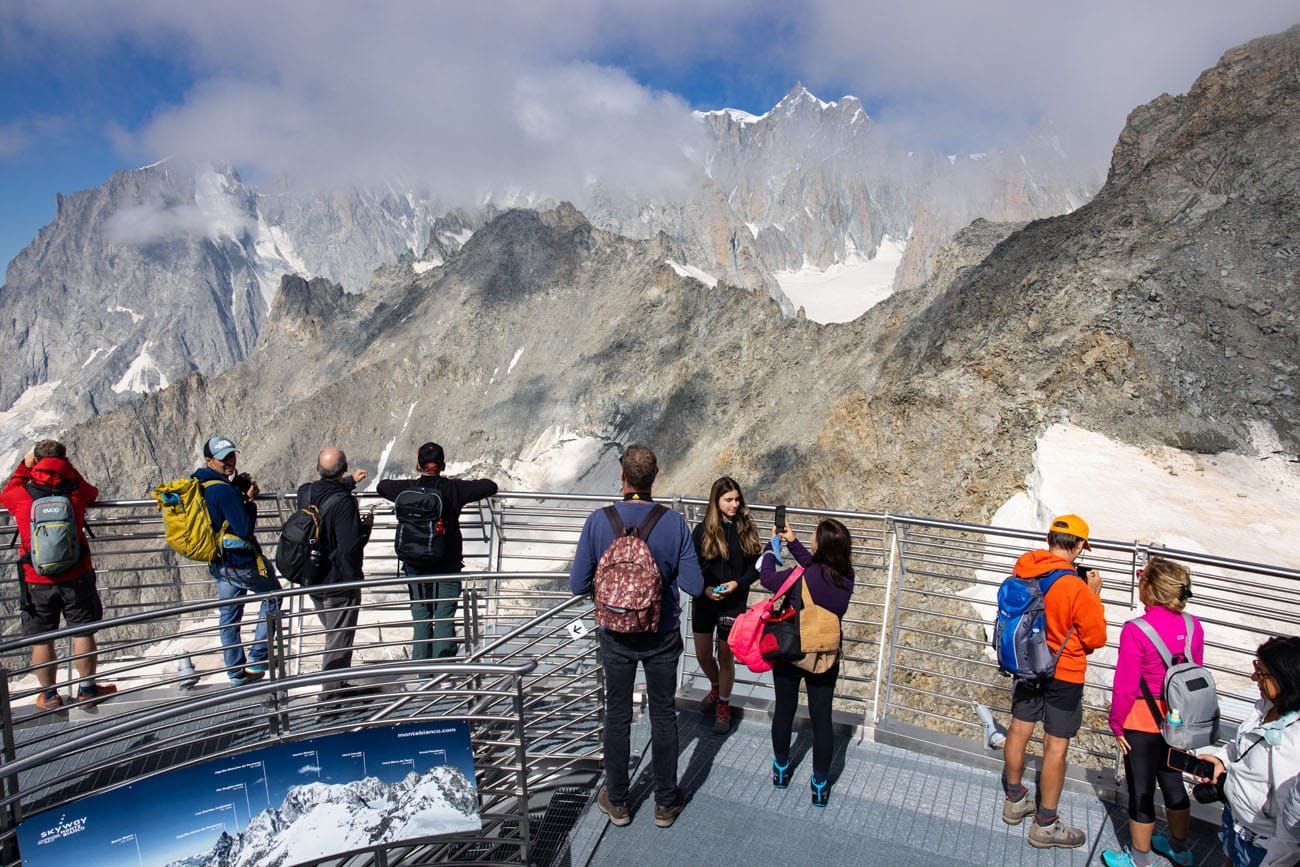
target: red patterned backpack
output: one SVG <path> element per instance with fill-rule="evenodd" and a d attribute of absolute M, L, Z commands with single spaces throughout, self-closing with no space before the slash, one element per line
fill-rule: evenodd
<path fill-rule="evenodd" d="M 595 619 L 599 626 L 612 632 L 627 633 L 652 633 L 658 631 L 663 595 L 663 577 L 646 540 L 659 520 L 669 510 L 662 505 L 654 504 L 640 527 L 625 527 L 614 505 L 603 509 L 614 531 L 615 539 L 600 557 L 594 577 Z"/>

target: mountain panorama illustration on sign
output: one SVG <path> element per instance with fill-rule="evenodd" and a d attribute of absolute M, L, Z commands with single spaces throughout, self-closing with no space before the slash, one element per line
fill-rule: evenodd
<path fill-rule="evenodd" d="M 413 477 L 420 443 L 441 443 L 447 476 L 494 478 L 502 490 L 618 495 L 622 448 L 645 441 L 659 454 L 655 493 L 703 497 L 720 475 L 740 480 L 748 502 L 904 514 L 1042 531 L 1053 514 L 1086 514 L 1094 539 L 1138 540 L 1253 562 L 1292 565 L 1300 523 L 1300 152 L 1300 15 L 1276 3 L 1029 4 L 747 3 L 506 3 L 506 10 L 444 4 L 158 3 L 49 1 L 1 10 L 0 221 L 0 464 L 10 473 L 39 440 L 55 437 L 104 500 L 134 500 L 201 465 L 211 435 L 230 437 L 263 492 L 292 492 L 315 476 L 318 451 L 337 445 L 371 491 L 384 479 Z M 224 796 L 231 814 L 186 814 L 196 842 L 158 850 L 164 864 L 284 863 L 385 838 L 477 827 L 477 792 L 468 752 L 463 760 L 309 780 L 283 778 Z M 90 800 L 40 818 L 49 836 L 22 839 L 23 853 L 79 846 Z M 221 771 L 221 763 L 188 768 L 188 781 Z M 112 791 L 93 799 L 108 814 L 120 809 Z M 962 600 L 987 621 L 991 599 Z"/>

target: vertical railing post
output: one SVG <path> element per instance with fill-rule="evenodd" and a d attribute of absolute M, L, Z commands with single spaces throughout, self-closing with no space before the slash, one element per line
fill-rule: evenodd
<path fill-rule="evenodd" d="M 894 671 L 899 639 L 899 625 L 902 599 L 906 586 L 906 577 L 905 530 L 899 532 L 898 523 L 894 520 L 895 531 L 894 536 L 894 543 L 897 549 L 898 579 L 892 595 L 892 622 L 889 629 L 888 661 L 885 676 L 884 710 L 878 713 L 878 718 L 883 717 L 888 711 L 892 703 L 892 694 L 894 683 Z M 882 633 L 884 622 L 882 618 Z"/>
<path fill-rule="evenodd" d="M 517 780 L 518 785 L 517 800 L 519 812 L 519 831 L 521 843 L 522 864 L 530 864 L 531 832 L 529 818 L 529 807 L 530 795 L 528 757 L 524 711 L 524 675 L 514 675 L 514 689 L 513 703 L 516 717 L 515 724 L 518 741 L 517 756 L 518 765 Z"/>
<path fill-rule="evenodd" d="M 886 577 L 886 585 L 882 601 L 875 677 L 874 682 L 872 712 L 873 723 L 878 723 L 884 716 L 881 700 L 881 689 L 886 667 L 885 658 L 886 648 L 890 633 L 889 625 L 894 578 L 898 563 L 898 549 L 897 528 L 894 520 L 886 514 L 885 523 L 885 535 L 889 553 Z"/>
<path fill-rule="evenodd" d="M 1131 558 L 1131 566 L 1129 576 L 1129 607 L 1134 608 L 1137 597 L 1138 572 L 1144 568 L 1150 556 L 1149 543 L 1140 540 L 1134 542 Z"/>
<path fill-rule="evenodd" d="M 280 626 L 281 614 L 278 606 L 272 611 L 267 611 L 265 615 L 267 642 L 267 674 L 270 679 L 281 681 L 285 680 L 285 646 Z M 287 696 L 276 690 L 268 694 L 269 711 L 268 722 L 273 737 L 277 737 L 288 728 L 287 707 Z"/>
<path fill-rule="evenodd" d="M 5 808 L 0 811 L 0 836 L 3 840 L 2 852 L 6 864 L 16 863 L 18 859 L 16 829 L 21 817 L 20 781 L 15 774 L 4 774 L 2 783 L 4 795 L 7 801 Z M 10 671 L 6 668 L 0 668 L 0 728 L 2 732 L 4 765 L 9 768 L 16 759 L 16 741 L 14 731 L 10 691 Z"/>

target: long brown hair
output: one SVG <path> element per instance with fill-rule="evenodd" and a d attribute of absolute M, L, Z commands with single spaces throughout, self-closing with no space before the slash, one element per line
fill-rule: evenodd
<path fill-rule="evenodd" d="M 737 482 L 728 475 L 715 480 L 711 488 L 709 502 L 703 521 L 704 532 L 702 537 L 700 554 L 705 560 L 727 557 L 729 553 L 722 515 L 718 504 L 722 496 L 733 491 L 739 495 L 740 505 L 734 521 L 743 552 L 748 555 L 757 555 L 762 549 L 762 544 L 748 511 L 743 492 Z"/>
<path fill-rule="evenodd" d="M 828 518 L 820 521 L 816 528 L 815 535 L 817 551 L 812 555 L 811 562 L 820 564 L 826 569 L 833 584 L 842 589 L 848 587 L 848 579 L 853 577 L 854 573 L 852 566 L 852 537 L 846 526 L 838 520 Z"/>

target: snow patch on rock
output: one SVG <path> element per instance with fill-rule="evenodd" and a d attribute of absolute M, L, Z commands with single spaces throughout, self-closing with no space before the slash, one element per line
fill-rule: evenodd
<path fill-rule="evenodd" d="M 773 275 L 781 289 L 795 307 L 803 307 L 807 318 L 818 323 L 846 322 L 855 319 L 892 294 L 895 273 L 902 260 L 908 241 L 884 236 L 873 258 L 864 258 L 850 245 L 844 261 L 823 269 L 807 267 L 796 270 L 776 271 Z"/>
<path fill-rule="evenodd" d="M 114 392 L 120 394 L 128 391 L 143 394 L 168 387 L 168 379 L 149 352 L 151 341 L 145 341 L 138 355 L 131 363 L 119 381 L 110 387 Z"/>

